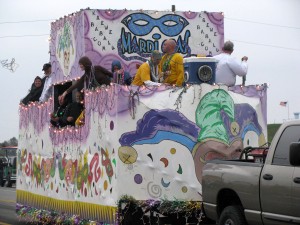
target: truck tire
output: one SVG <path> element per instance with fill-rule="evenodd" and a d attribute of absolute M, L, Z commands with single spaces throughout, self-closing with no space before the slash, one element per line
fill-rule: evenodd
<path fill-rule="evenodd" d="M 219 222 L 218 225 L 247 225 L 243 211 L 241 207 L 237 205 L 231 205 L 233 206 L 229 206 L 225 207 L 220 216 Z"/>
<path fill-rule="evenodd" d="M 0 176 L 0 186 L 3 187 L 4 187 L 5 181 L 2 176 L 1 178 Z"/>
<path fill-rule="evenodd" d="M 6 180 L 6 187 L 12 187 L 12 183 L 10 175 L 7 175 Z"/>

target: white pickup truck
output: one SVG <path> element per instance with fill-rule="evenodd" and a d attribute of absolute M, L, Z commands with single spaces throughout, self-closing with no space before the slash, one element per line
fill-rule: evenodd
<path fill-rule="evenodd" d="M 207 162 L 203 170 L 203 205 L 206 216 L 215 221 L 220 225 L 241 225 L 245 224 L 252 225 L 273 225 L 300 224 L 300 120 L 283 123 L 275 135 L 269 149 L 266 149 L 262 152 L 267 152 L 265 160 L 259 160 L 253 152 L 251 148 L 247 148 L 243 155 L 237 160 L 214 160 Z"/>

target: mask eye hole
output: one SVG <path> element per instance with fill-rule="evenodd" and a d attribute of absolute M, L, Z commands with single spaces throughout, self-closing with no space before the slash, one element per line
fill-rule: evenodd
<path fill-rule="evenodd" d="M 179 23 L 172 20 L 167 20 L 169 21 L 165 21 L 163 24 L 169 27 L 177 26 L 178 24 Z"/>
<path fill-rule="evenodd" d="M 140 26 L 145 26 L 149 24 L 149 22 L 145 20 L 139 19 L 141 20 L 134 21 L 134 24 Z"/>

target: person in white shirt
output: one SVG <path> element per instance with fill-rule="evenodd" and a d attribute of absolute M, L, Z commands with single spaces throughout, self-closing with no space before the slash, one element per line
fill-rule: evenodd
<path fill-rule="evenodd" d="M 244 77 L 243 78 L 243 86 L 244 84 L 246 75 L 248 70 L 248 67 L 247 62 L 248 58 L 249 57 L 245 56 L 240 60 L 237 59 L 231 55 L 234 49 L 234 44 L 230 41 L 226 41 L 223 46 L 222 53 L 213 57 L 217 60 L 216 73 L 216 78 L 215 83 L 219 84 L 223 84 L 229 86 L 234 86 L 236 82 L 236 76 Z"/>
<path fill-rule="evenodd" d="M 41 96 L 39 100 L 39 102 L 46 102 L 52 94 L 52 79 L 51 75 L 52 71 L 51 68 L 51 64 L 49 63 L 45 63 L 43 66 L 42 72 L 43 70 L 45 75 L 43 79 L 44 83 L 44 87 Z"/>

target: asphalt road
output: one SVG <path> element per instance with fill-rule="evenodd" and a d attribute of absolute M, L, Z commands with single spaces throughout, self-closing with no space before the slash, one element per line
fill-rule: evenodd
<path fill-rule="evenodd" d="M 18 220 L 17 216 L 15 212 L 16 198 L 16 189 L 14 188 L 0 187 L 0 225 L 24 225 L 27 223 Z"/>

